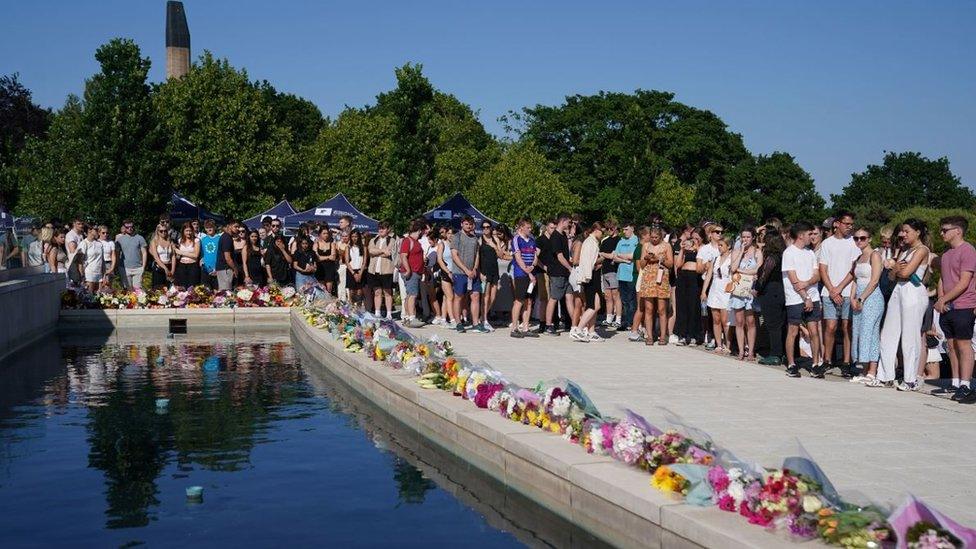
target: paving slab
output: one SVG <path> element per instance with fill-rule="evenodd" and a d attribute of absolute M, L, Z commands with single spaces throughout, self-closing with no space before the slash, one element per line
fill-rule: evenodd
<path fill-rule="evenodd" d="M 659 427 L 693 427 L 742 458 L 770 467 L 780 466 L 784 458 L 795 454 L 801 445 L 820 465 L 841 493 L 895 507 L 909 493 L 918 495 L 963 524 L 976 525 L 976 405 L 962 405 L 931 395 L 865 387 L 839 379 L 787 378 L 781 369 L 765 367 L 692 348 L 673 346 L 648 346 L 628 341 L 620 334 L 600 343 L 577 343 L 565 335 L 513 340 L 504 329 L 490 334 L 459 333 L 430 326 L 410 331 L 420 338 L 436 335 L 451 340 L 458 354 L 475 363 L 483 362 L 502 372 L 513 382 L 527 386 L 563 376 L 579 384 L 604 414 L 620 416 L 625 408 L 632 409 Z"/>

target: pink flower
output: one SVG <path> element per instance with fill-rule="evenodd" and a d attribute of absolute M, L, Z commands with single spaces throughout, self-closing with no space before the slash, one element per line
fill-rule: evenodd
<path fill-rule="evenodd" d="M 708 480 L 716 493 L 725 491 L 728 487 L 730 482 L 727 472 L 722 467 L 714 466 L 708 470 Z"/>
<path fill-rule="evenodd" d="M 731 512 L 735 512 L 736 508 L 734 498 L 727 493 L 723 493 L 718 499 L 717 504 L 719 508 L 725 511 Z"/>

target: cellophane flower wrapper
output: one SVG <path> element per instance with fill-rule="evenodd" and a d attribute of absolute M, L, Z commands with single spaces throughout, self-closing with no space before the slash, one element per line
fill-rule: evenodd
<path fill-rule="evenodd" d="M 963 547 L 976 547 L 976 530 L 961 525 L 913 495 L 909 495 L 904 502 L 893 511 L 887 519 L 897 539 L 897 548 L 902 549 L 907 548 L 907 531 L 917 523 L 924 522 L 931 523 L 950 533 L 963 543 Z"/>

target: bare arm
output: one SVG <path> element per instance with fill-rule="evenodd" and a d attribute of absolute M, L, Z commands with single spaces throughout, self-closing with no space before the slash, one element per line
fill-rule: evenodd
<path fill-rule="evenodd" d="M 880 280 L 883 268 L 880 254 L 876 251 L 871 254 L 870 260 L 872 271 L 871 278 L 868 284 L 857 298 L 862 302 L 868 298 L 872 292 L 876 290 Z M 852 295 L 856 295 L 856 285 L 852 285 Z"/>
<path fill-rule="evenodd" d="M 908 279 L 917 269 L 921 265 L 923 261 L 927 261 L 930 253 L 927 247 L 921 246 L 915 251 L 918 253 L 913 253 L 911 259 L 907 262 L 903 260 L 897 263 L 896 264 L 892 271 L 898 273 L 895 275 L 899 278 Z"/>

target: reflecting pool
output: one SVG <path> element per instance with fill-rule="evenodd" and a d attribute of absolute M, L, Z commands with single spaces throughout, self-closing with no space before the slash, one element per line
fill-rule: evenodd
<path fill-rule="evenodd" d="M 586 534 L 467 467 L 447 453 L 430 445 L 338 382 L 319 365 L 304 364 L 286 334 L 255 335 L 213 334 L 176 339 L 136 333 L 108 338 L 53 336 L 0 364 L 0 547 L 68 545 L 77 546 L 184 546 L 188 543 L 247 546 L 454 546 L 471 543 L 480 547 L 596 545 Z M 187 499 L 187 487 L 202 486 L 202 499 Z"/>

